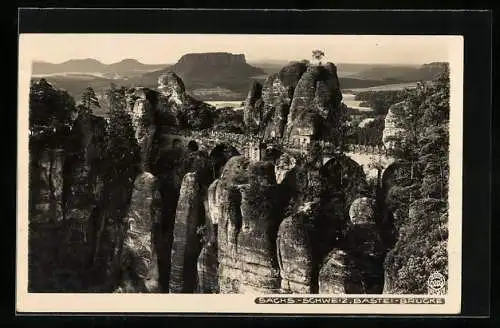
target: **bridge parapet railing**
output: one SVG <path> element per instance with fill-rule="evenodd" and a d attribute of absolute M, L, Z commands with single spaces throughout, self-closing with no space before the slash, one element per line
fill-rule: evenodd
<path fill-rule="evenodd" d="M 346 144 L 347 151 L 355 153 L 366 153 L 370 154 L 379 155 L 392 156 L 394 153 L 393 149 L 387 148 L 383 145 L 373 145 L 353 144 L 348 144 L 347 146 Z"/>
<path fill-rule="evenodd" d="M 186 130 L 170 128 L 165 133 L 191 138 L 199 138 L 218 139 L 230 142 L 235 142 L 240 144 L 257 143 L 261 142 L 261 138 L 255 135 L 216 131 L 210 129 L 202 130 Z M 383 145 L 346 144 L 345 147 L 348 152 L 390 156 L 394 156 L 394 150 L 391 148 L 387 148 Z M 279 140 L 279 142 L 271 142 L 271 144 L 276 144 L 284 148 L 296 151 L 305 152 L 311 149 L 313 143 L 300 144 Z M 331 142 L 323 140 L 319 140 L 318 143 L 324 153 L 337 152 L 338 150 Z"/>

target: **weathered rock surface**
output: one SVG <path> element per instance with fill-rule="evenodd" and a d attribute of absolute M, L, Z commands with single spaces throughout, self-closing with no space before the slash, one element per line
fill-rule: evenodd
<path fill-rule="evenodd" d="M 396 119 L 395 112 L 403 110 L 407 107 L 407 102 L 403 101 L 390 106 L 386 115 L 384 123 L 384 127 L 382 139 L 384 146 L 388 149 L 394 148 L 395 144 L 398 140 L 398 134 L 402 132 L 401 128 L 397 128 L 395 120 Z"/>
<path fill-rule="evenodd" d="M 350 270 L 346 252 L 340 249 L 333 249 L 327 256 L 323 264 L 320 268 L 318 282 L 320 294 L 347 294 L 349 289 L 345 287 L 348 283 L 350 278 Z"/>
<path fill-rule="evenodd" d="M 143 172 L 136 178 L 131 198 L 131 202 L 126 220 L 129 226 L 126 235 L 122 251 L 122 261 L 123 279 L 116 292 L 145 293 L 157 293 L 160 289 L 157 254 L 154 241 L 155 237 L 154 232 L 160 220 L 161 196 L 158 189 L 158 181 L 150 172 Z"/>
<path fill-rule="evenodd" d="M 219 293 L 218 278 L 218 257 L 217 234 L 217 225 L 211 216 L 208 199 L 204 199 L 203 203 L 205 211 L 205 223 L 203 227 L 202 236 L 203 247 L 198 258 L 197 268 L 198 276 L 198 293 Z"/>
<path fill-rule="evenodd" d="M 262 99 L 264 103 L 264 107 L 263 118 L 265 122 L 265 126 L 263 131 L 265 139 L 282 138 L 287 121 L 288 114 L 296 86 L 300 78 L 305 71 L 307 67 L 305 63 L 296 62 L 288 64 L 284 67 L 276 74 L 272 74 L 265 81 L 262 92 Z"/>
<path fill-rule="evenodd" d="M 283 220 L 279 227 L 277 239 L 278 259 L 282 281 L 281 285 L 283 293 L 293 293 L 308 294 L 317 292 L 317 276 L 313 245 L 313 226 L 314 218 L 307 212 L 300 212 Z"/>
<path fill-rule="evenodd" d="M 309 66 L 306 71 L 302 74 L 295 89 L 287 120 L 285 132 L 285 140 L 290 143 L 295 143 L 303 137 L 321 137 L 323 133 L 330 132 L 323 126 L 328 126 L 335 117 L 339 115 L 342 97 L 335 65 L 328 63 L 324 66 Z"/>
<path fill-rule="evenodd" d="M 221 201 L 220 198 L 220 193 L 221 189 L 217 188 L 219 183 L 219 179 L 215 179 L 210 185 L 207 192 L 208 214 L 211 220 L 213 225 L 218 225 L 222 214 L 221 213 L 219 205 Z"/>
<path fill-rule="evenodd" d="M 278 184 L 282 182 L 285 178 L 286 174 L 292 170 L 296 165 L 296 161 L 294 157 L 289 155 L 289 154 L 284 153 L 286 154 L 281 155 L 278 159 L 275 166 L 275 170 L 276 180 Z"/>
<path fill-rule="evenodd" d="M 102 195 L 104 181 L 102 181 L 101 170 L 101 162 L 103 157 L 104 141 L 104 136 L 106 127 L 106 123 L 104 119 L 88 114 L 82 114 L 77 118 L 72 129 L 69 144 L 66 150 L 64 190 L 65 188 L 65 220 L 82 232 L 82 243 L 88 242 L 87 233 L 92 229 L 89 225 L 89 221 L 92 213 L 100 203 Z"/>
<path fill-rule="evenodd" d="M 239 156 L 234 156 L 227 162 L 217 185 L 216 197 L 217 201 L 217 205 L 220 209 L 220 214 L 218 222 L 218 231 L 217 235 L 218 239 L 219 273 L 219 285 L 221 293 L 238 293 L 240 290 L 240 285 L 243 278 L 241 275 L 240 264 L 237 255 L 237 236 L 240 231 L 242 223 L 241 202 L 241 194 L 237 188 L 238 185 L 244 184 L 248 183 L 248 173 L 249 161 L 245 157 Z"/>
<path fill-rule="evenodd" d="M 191 172 L 185 175 L 181 186 L 173 232 L 173 239 L 171 255 L 171 266 L 170 283 L 169 288 L 171 293 L 187 293 L 196 291 L 197 271 L 197 261 L 201 246 L 199 238 L 197 234 L 197 228 L 201 225 L 200 216 L 202 209 L 202 201 L 200 191 L 200 183 L 197 173 Z"/>
<path fill-rule="evenodd" d="M 157 100 L 158 120 L 160 124 L 168 126 L 178 126 L 182 123 L 179 119 L 179 114 L 182 114 L 188 106 L 191 99 L 186 93 L 184 83 L 174 72 L 168 71 L 158 77 L 157 84 L 157 93 L 158 91 Z"/>
<path fill-rule="evenodd" d="M 351 207 L 350 212 L 352 225 L 347 233 L 345 245 L 351 264 L 351 276 L 350 280 L 352 293 L 367 294 L 377 294 L 382 293 L 384 285 L 384 273 L 383 264 L 385 253 L 384 245 L 378 228 L 376 224 L 376 216 L 375 202 L 373 199 L 365 198 L 361 198 L 354 201 Z"/>
<path fill-rule="evenodd" d="M 211 107 L 205 103 L 198 100 L 187 94 L 184 83 L 178 75 L 172 71 L 169 71 L 159 76 L 157 89 L 158 93 L 157 102 L 159 121 L 160 125 L 166 125 L 184 128 L 187 123 L 194 120 L 197 115 L 200 115 L 201 111 L 206 111 L 211 110 Z"/>
<path fill-rule="evenodd" d="M 363 197 L 355 200 L 352 203 L 349 210 L 349 216 L 352 223 L 357 224 L 365 224 L 374 223 L 376 206 L 375 200 L 367 197 Z"/>
<path fill-rule="evenodd" d="M 412 183 L 411 174 L 411 164 L 407 162 L 397 161 L 389 166 L 385 169 L 381 179 L 380 201 L 382 206 L 382 213 L 379 224 L 381 228 L 383 237 L 388 249 L 390 249 L 395 245 L 398 235 L 398 230 L 402 222 L 401 218 L 405 216 L 408 210 L 407 206 L 401 206 L 401 195 L 409 199 L 411 195 L 411 187 Z"/>
<path fill-rule="evenodd" d="M 185 86 L 182 80 L 178 75 L 171 71 L 163 74 L 158 78 L 158 86 L 157 88 L 161 96 L 165 97 L 170 104 L 175 105 L 180 105 L 184 104 L 188 102 L 188 98 L 185 90 Z M 178 109 L 180 107 L 174 107 Z"/>
<path fill-rule="evenodd" d="M 218 265 L 219 265 L 217 253 L 217 243 L 216 239 L 217 237 L 215 231 L 215 240 L 211 241 L 204 245 L 200 253 L 197 264 L 198 282 L 198 293 L 219 293 L 218 270 Z"/>
<path fill-rule="evenodd" d="M 253 81 L 246 99 L 244 107 L 244 121 L 245 125 L 249 131 L 253 132 L 257 132 L 260 126 L 262 118 L 262 112 L 264 103 L 261 98 L 262 94 L 262 86 L 258 81 Z"/>
<path fill-rule="evenodd" d="M 283 197 L 276 181 L 273 162 L 251 162 L 243 157 L 237 156 L 230 159 L 226 165 L 220 179 L 215 181 L 209 188 L 208 195 L 208 205 L 211 216 L 212 222 L 217 222 L 218 228 L 219 284 L 221 293 L 278 293 L 281 287 L 276 242 L 279 225 L 283 216 L 284 206 Z"/>
<path fill-rule="evenodd" d="M 46 148 L 31 152 L 30 157 L 30 179 L 29 183 L 30 197 L 30 213 L 29 218 L 30 222 L 53 222 L 63 220 L 63 179 L 64 149 L 54 149 Z"/>
<path fill-rule="evenodd" d="M 274 175 L 273 164 L 266 162 L 252 163 L 249 169 L 249 184 L 238 186 L 241 197 L 241 206 L 242 226 L 237 238 L 237 256 L 241 264 L 243 280 L 241 285 L 243 293 L 259 292 L 264 293 L 278 293 L 280 286 L 279 266 L 277 261 L 276 244 L 277 233 L 282 214 L 277 195 L 278 190 Z"/>
<path fill-rule="evenodd" d="M 144 88 L 137 88 L 127 94 L 127 102 L 129 105 L 129 111 L 134 129 L 135 133 L 135 137 L 141 150 L 141 167 L 143 171 L 150 171 L 151 154 L 156 127 L 155 117 L 157 109 L 157 95 L 155 91 Z"/>
<path fill-rule="evenodd" d="M 159 256 L 162 286 L 166 290 L 168 290 L 171 270 L 171 249 L 173 240 L 174 226 L 181 186 L 184 177 L 187 173 L 192 172 L 196 173 L 198 182 L 203 188 L 207 188 L 211 180 L 210 168 L 208 155 L 202 151 L 189 152 L 181 149 L 174 149 L 160 152 L 153 166 L 155 175 L 157 175 L 160 182 L 160 188 L 162 196 L 165 200 L 162 205 L 161 236 L 159 236 Z"/>

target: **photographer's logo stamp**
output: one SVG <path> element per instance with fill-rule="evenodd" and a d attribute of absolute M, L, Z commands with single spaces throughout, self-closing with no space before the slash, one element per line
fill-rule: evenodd
<path fill-rule="evenodd" d="M 446 281 L 444 275 L 438 272 L 433 272 L 429 277 L 427 282 L 429 293 L 430 294 L 443 294 L 445 291 Z"/>

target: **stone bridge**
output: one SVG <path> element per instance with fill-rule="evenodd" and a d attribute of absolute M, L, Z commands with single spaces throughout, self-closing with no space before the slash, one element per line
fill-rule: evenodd
<path fill-rule="evenodd" d="M 261 142 L 259 138 L 242 134 L 208 131 L 176 131 L 162 134 L 164 148 L 165 147 L 171 148 L 180 147 L 187 149 L 202 150 L 210 154 L 218 145 L 229 145 L 233 147 L 243 156 L 255 161 L 261 160 L 260 146 Z M 367 178 L 377 178 L 380 169 L 382 174 L 396 159 L 392 154 L 384 148 L 379 146 L 355 145 L 348 145 L 345 155 L 349 157 L 361 166 L 366 174 Z M 299 147 L 295 145 L 286 146 L 282 145 L 283 150 L 292 154 L 299 152 L 307 152 L 308 146 Z M 329 151 L 330 145 L 326 142 L 320 142 L 324 149 L 323 160 L 324 165 L 333 157 L 333 152 Z"/>
<path fill-rule="evenodd" d="M 258 161 L 260 140 L 256 138 L 242 134 L 216 132 L 194 131 L 187 131 L 177 132 L 162 133 L 162 144 L 167 148 L 179 148 L 203 150 L 210 154 L 218 145 L 229 145 L 235 148 L 241 155 Z"/>

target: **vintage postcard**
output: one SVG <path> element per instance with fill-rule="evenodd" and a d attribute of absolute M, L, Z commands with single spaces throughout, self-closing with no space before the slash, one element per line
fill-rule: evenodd
<path fill-rule="evenodd" d="M 459 314 L 461 309 L 462 141 L 463 38 L 459 36 L 397 35 L 92 34 L 19 34 L 17 278 L 17 312 L 68 312 L 358 314 Z"/>

